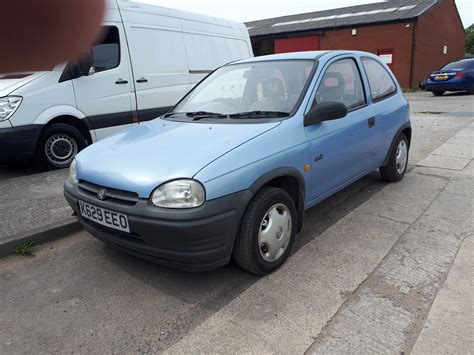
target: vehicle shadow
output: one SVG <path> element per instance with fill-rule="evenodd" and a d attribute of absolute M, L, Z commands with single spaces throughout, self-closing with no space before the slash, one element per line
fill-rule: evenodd
<path fill-rule="evenodd" d="M 225 306 L 258 280 L 260 279 L 243 271 L 233 262 L 226 266 L 214 271 L 195 273 L 191 273 L 170 269 L 129 255 L 109 246 L 104 246 L 103 250 L 113 263 L 130 276 L 144 283 L 147 287 L 152 287 L 167 295 L 184 301 L 199 305 L 199 311 L 189 319 L 186 326 L 190 329 L 199 324 L 208 316 Z M 298 236 L 293 249 L 293 254 L 302 248 L 308 243 L 317 238 L 325 231 L 345 216 L 385 187 L 386 183 L 382 181 L 378 173 L 374 172 L 351 185 L 308 211 L 305 216 L 306 220 L 304 229 Z M 182 323 L 175 326 L 182 327 Z"/>
<path fill-rule="evenodd" d="M 12 164 L 10 165 L 0 165 L 0 181 L 20 177 L 27 176 L 40 173 L 47 171 L 45 170 L 40 170 L 28 165 L 22 164 Z"/>

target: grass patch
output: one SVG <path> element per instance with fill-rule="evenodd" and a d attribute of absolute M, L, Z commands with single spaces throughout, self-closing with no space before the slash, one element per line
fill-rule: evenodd
<path fill-rule="evenodd" d="M 15 253 L 22 256 L 34 256 L 35 254 L 35 250 L 36 248 L 34 242 L 30 241 L 25 241 L 27 242 L 24 242 L 19 246 L 15 249 Z"/>

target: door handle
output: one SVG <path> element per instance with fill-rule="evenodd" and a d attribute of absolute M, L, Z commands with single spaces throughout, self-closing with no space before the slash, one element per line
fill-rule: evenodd
<path fill-rule="evenodd" d="M 148 81 L 146 78 L 142 77 L 135 82 L 140 83 L 147 83 Z"/>
<path fill-rule="evenodd" d="M 376 123 L 376 118 L 374 117 L 372 117 L 368 119 L 368 127 L 371 128 L 375 127 Z"/>
<path fill-rule="evenodd" d="M 115 83 L 119 85 L 128 84 L 128 81 L 127 80 L 119 79 L 115 82 Z"/>

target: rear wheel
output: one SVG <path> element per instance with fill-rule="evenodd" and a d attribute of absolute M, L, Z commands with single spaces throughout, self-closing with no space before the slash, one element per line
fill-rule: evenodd
<path fill-rule="evenodd" d="M 406 172 L 408 166 L 409 150 L 409 145 L 407 137 L 402 133 L 398 138 L 395 147 L 391 153 L 389 160 L 386 166 L 380 168 L 380 172 L 383 179 L 388 182 L 397 182 L 402 180 Z"/>
<path fill-rule="evenodd" d="M 444 95 L 445 91 L 433 91 L 433 95 L 436 96 L 440 96 Z"/>
<path fill-rule="evenodd" d="M 46 127 L 41 136 L 38 147 L 36 159 L 37 165 L 44 167 L 48 167 L 51 169 L 60 169 L 69 167 L 78 152 L 79 152 L 87 146 L 87 142 L 81 132 L 76 128 L 67 124 L 57 123 Z"/>
<path fill-rule="evenodd" d="M 235 244 L 233 254 L 234 258 L 240 267 L 251 273 L 258 275 L 266 275 L 278 269 L 286 260 L 290 254 L 296 233 L 297 223 L 297 214 L 294 201 L 288 193 L 282 189 L 271 187 L 265 187 L 256 195 L 250 204 L 243 218 L 241 226 Z"/>

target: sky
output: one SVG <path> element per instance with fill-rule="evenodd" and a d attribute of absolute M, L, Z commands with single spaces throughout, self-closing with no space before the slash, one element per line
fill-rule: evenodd
<path fill-rule="evenodd" d="M 253 0 L 139 0 L 139 2 L 145 2 L 163 6 L 185 10 L 229 19 L 242 22 L 295 14 L 336 8 L 341 7 L 379 2 L 381 1 L 347 0 Z M 456 0 L 456 1 L 464 26 L 467 27 L 474 22 L 474 15 L 473 0 Z"/>

